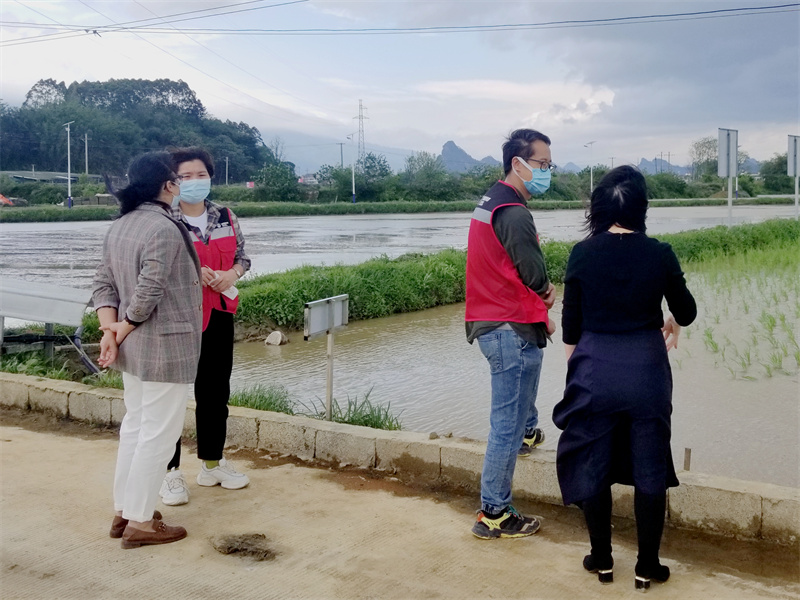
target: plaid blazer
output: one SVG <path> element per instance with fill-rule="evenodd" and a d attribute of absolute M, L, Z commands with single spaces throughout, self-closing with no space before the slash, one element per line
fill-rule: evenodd
<path fill-rule="evenodd" d="M 202 333 L 202 296 L 200 264 L 187 230 L 158 205 L 146 203 L 112 223 L 104 240 L 102 261 L 97 269 L 94 281 L 93 303 L 95 308 L 115 307 L 121 321 L 126 315 L 131 321 L 140 323 L 126 338 L 120 346 L 115 368 L 150 382 L 193 383 L 196 376 Z"/>

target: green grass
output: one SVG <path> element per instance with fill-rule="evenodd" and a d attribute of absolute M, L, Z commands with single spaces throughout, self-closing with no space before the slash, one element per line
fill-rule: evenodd
<path fill-rule="evenodd" d="M 369 398 L 372 390 L 369 390 L 360 401 L 357 396 L 351 400 L 348 394 L 346 406 L 342 407 L 336 399 L 332 398 L 331 409 L 331 420 L 334 422 L 386 430 L 401 430 L 401 424 L 398 416 L 393 415 L 389 403 L 385 406 L 373 403 Z M 324 403 L 320 401 L 319 404 L 315 403 L 302 414 L 317 419 L 325 419 L 326 411 Z"/>
<path fill-rule="evenodd" d="M 0 209 L 0 222 L 12 223 L 19 222 L 53 222 L 110 220 L 119 212 L 116 206 L 78 206 L 71 209 L 59 206 L 32 206 L 30 207 L 7 207 Z"/>
<path fill-rule="evenodd" d="M 87 375 L 81 379 L 81 383 L 98 387 L 120 389 L 124 389 L 122 375 L 119 371 L 108 369 L 97 374 Z"/>
<path fill-rule="evenodd" d="M 350 320 L 380 317 L 396 313 L 415 311 L 440 305 L 461 302 L 464 298 L 466 254 L 462 251 L 446 250 L 433 254 L 408 254 L 393 260 L 383 256 L 358 265 L 306 266 L 279 273 L 257 277 L 240 283 L 240 301 L 237 319 L 242 323 L 255 326 L 272 324 L 289 329 L 302 329 L 305 302 L 340 294 L 349 294 Z"/>
<path fill-rule="evenodd" d="M 0 371 L 61 380 L 75 380 L 75 374 L 68 367 L 68 362 L 61 363 L 54 360 L 49 360 L 45 358 L 42 352 L 27 352 L 10 355 L 4 355 L 0 357 Z"/>
<path fill-rule="evenodd" d="M 314 204 L 297 202 L 227 202 L 239 218 L 256 217 L 336 215 L 363 214 L 393 214 L 447 212 L 471 212 L 477 203 L 472 200 L 440 201 L 425 201 L 349 202 L 338 202 Z M 29 222 L 87 221 L 110 220 L 119 212 L 116 206 L 77 206 L 70 209 L 62 206 L 44 205 L 25 207 L 0 207 L 0 223 Z M 540 211 L 544 210 L 585 209 L 585 203 L 579 200 L 530 200 L 527 205 L 533 210 Z M 707 198 L 709 199 L 657 200 L 653 203 L 660 207 L 713 206 L 728 204 L 726 199 Z M 734 201 L 735 205 L 793 204 L 793 198 L 748 198 Z"/>
<path fill-rule="evenodd" d="M 292 399 L 287 389 L 281 385 L 269 385 L 257 384 L 234 392 L 231 396 L 229 404 L 244 407 L 293 415 L 297 414 L 317 419 L 325 419 L 326 412 L 324 402 L 315 402 L 309 407 Z M 400 430 L 401 426 L 398 416 L 393 415 L 389 405 L 384 406 L 373 403 L 370 399 L 371 389 L 360 401 L 357 397 L 351 400 L 348 396 L 346 405 L 341 406 L 334 397 L 332 404 L 332 422 L 356 425 L 387 430 Z"/>
<path fill-rule="evenodd" d="M 257 384 L 253 386 L 235 391 L 231 394 L 229 402 L 230 405 L 255 409 L 259 410 L 283 413 L 291 415 L 295 414 L 295 406 L 289 395 L 288 391 L 284 386 L 275 384 L 269 385 Z"/>
<path fill-rule="evenodd" d="M 744 257 L 747 252 L 758 249 L 791 246 L 800 246 L 800 221 L 792 219 L 774 219 L 755 224 L 746 224 L 729 227 L 724 226 L 672 234 L 663 234 L 656 236 L 660 241 L 669 242 L 682 263 L 706 261 L 717 257 L 734 256 Z"/>

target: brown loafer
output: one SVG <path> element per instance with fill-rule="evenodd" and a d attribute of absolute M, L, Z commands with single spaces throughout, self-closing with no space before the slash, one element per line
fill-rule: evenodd
<path fill-rule="evenodd" d="M 186 529 L 180 526 L 168 526 L 163 521 L 154 519 L 153 524 L 154 532 L 138 530 L 127 526 L 122 537 L 121 548 L 126 549 L 137 548 L 143 545 L 153 545 L 171 543 L 182 539 L 186 537 L 187 533 Z"/>
<path fill-rule="evenodd" d="M 124 519 L 123 517 L 115 515 L 109 534 L 111 538 L 117 539 L 122 538 L 125 529 L 128 523 L 128 519 Z M 162 519 L 162 514 L 157 510 L 155 510 L 152 518 L 160 520 Z"/>

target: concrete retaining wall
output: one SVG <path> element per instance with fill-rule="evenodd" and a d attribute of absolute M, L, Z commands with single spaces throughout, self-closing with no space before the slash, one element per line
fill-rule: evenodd
<path fill-rule="evenodd" d="M 391 432 L 230 406 L 227 445 L 270 450 L 308 460 L 325 460 L 341 466 L 349 465 L 391 471 L 404 480 L 435 481 L 478 493 L 485 443 L 449 438 L 431 440 L 428 435 L 411 432 Z M 796 544 L 800 538 L 800 489 L 731 479 L 683 471 L 679 476 L 682 485 L 670 490 L 668 496 L 668 521 L 673 526 L 748 539 L 763 539 L 785 544 Z M 118 425 L 124 414 L 121 391 L 16 374 L 0 373 L 0 405 L 47 412 L 95 424 Z M 536 451 L 532 456 L 518 460 L 514 483 L 514 496 L 555 504 L 562 504 L 556 475 L 554 451 Z M 633 518 L 632 488 L 616 485 L 613 490 L 615 515 Z M 189 402 L 183 434 L 194 435 L 194 404 Z"/>

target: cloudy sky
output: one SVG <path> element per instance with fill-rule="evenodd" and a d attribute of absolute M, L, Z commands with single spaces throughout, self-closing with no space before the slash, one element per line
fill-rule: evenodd
<path fill-rule="evenodd" d="M 518 126 L 534 127 L 551 136 L 554 162 L 622 164 L 669 155 L 673 164 L 687 164 L 690 144 L 699 137 L 716 136 L 718 127 L 738 129 L 741 148 L 760 161 L 787 150 L 787 134 L 800 134 L 800 3 L 745 1 L 668 2 L 476 1 L 376 1 L 346 2 L 316 0 L 216 1 L 2 0 L 1 100 L 19 107 L 28 89 L 42 77 L 66 82 L 115 78 L 180 79 L 187 81 L 213 116 L 256 125 L 268 137 L 277 130 L 302 132 L 329 144 L 318 149 L 328 157 L 357 127 L 358 102 L 364 100 L 366 145 L 439 152 L 444 142 L 451 139 L 476 158 L 499 155 L 503 136 Z M 701 11 L 729 11 L 695 15 L 656 17 Z"/>

